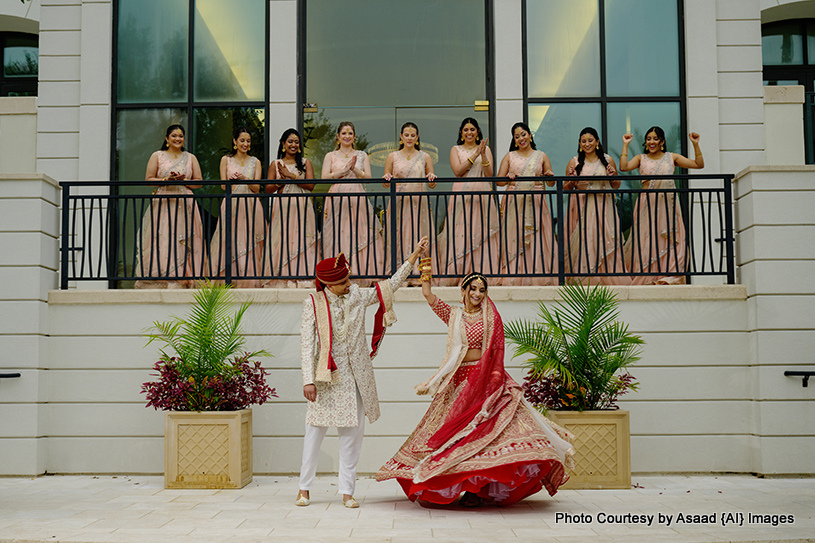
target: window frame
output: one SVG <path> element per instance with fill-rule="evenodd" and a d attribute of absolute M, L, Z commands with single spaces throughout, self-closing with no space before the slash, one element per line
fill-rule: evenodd
<path fill-rule="evenodd" d="M 187 121 L 185 143 L 185 147 L 194 153 L 195 147 L 193 124 L 195 110 L 212 108 L 216 109 L 249 108 L 263 109 L 265 117 L 268 121 L 269 104 L 270 64 L 270 2 L 265 1 L 264 80 L 264 95 L 262 100 L 246 101 L 196 101 L 194 96 L 195 88 L 194 82 L 195 44 L 195 8 L 196 0 L 188 0 L 188 23 L 187 80 L 188 84 L 186 101 L 177 102 L 138 102 L 118 103 L 118 39 L 119 5 L 122 0 L 114 0 L 112 9 L 111 97 L 110 138 L 110 180 L 116 180 L 116 140 L 118 115 L 121 111 L 143 109 L 177 109 L 186 110 Z M 269 122 L 264 122 L 264 140 L 269 148 L 264 150 L 264 155 L 271 154 L 269 143 Z"/>
<path fill-rule="evenodd" d="M 10 96 L 9 92 L 25 92 L 27 93 L 34 92 L 28 96 L 38 96 L 39 61 L 38 60 L 38 73 L 34 76 L 9 77 L 5 75 L 5 68 L 0 73 L 0 97 L 6 97 Z M 39 52 L 39 35 L 30 33 L 11 31 L 0 32 L 0 58 L 5 58 L 4 54 L 5 50 L 8 45 L 9 38 L 34 38 L 37 43 L 37 48 Z"/>
<path fill-rule="evenodd" d="M 527 29 L 527 0 L 521 0 L 522 49 L 523 121 L 528 124 L 529 120 L 529 106 L 538 104 L 545 105 L 562 104 L 566 103 L 573 104 L 600 104 L 601 125 L 600 132 L 601 141 L 608 142 L 608 103 L 635 103 L 639 102 L 658 103 L 679 103 L 680 125 L 680 133 L 685 134 L 687 130 L 686 54 L 685 47 L 684 0 L 676 0 L 677 10 L 678 54 L 679 84 L 678 95 L 668 96 L 629 95 L 629 96 L 607 96 L 606 79 L 607 72 L 606 63 L 605 0 L 598 0 L 600 80 L 600 96 L 592 97 L 530 97 L 528 84 L 529 76 Z M 686 155 L 688 151 L 687 137 L 680 140 L 681 154 Z"/>
<path fill-rule="evenodd" d="M 493 12 L 495 0 L 483 0 L 485 32 L 485 78 L 486 99 L 489 103 L 489 129 L 486 137 L 492 142 L 496 124 L 495 75 L 495 45 L 494 18 Z M 297 0 L 297 26 L 298 30 L 297 47 L 297 60 L 298 77 L 296 87 L 297 105 L 297 129 L 302 135 L 304 128 L 303 124 L 305 115 L 304 111 L 307 101 L 307 82 L 306 78 L 307 48 L 307 0 Z"/>

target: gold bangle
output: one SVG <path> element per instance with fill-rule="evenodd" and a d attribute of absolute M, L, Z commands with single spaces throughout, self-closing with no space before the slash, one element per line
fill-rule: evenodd
<path fill-rule="evenodd" d="M 626 157 L 628 156 L 627 152 L 626 154 L 621 154 L 620 157 Z"/>
<path fill-rule="evenodd" d="M 422 274 L 420 277 L 420 281 L 423 282 L 430 282 L 432 277 L 431 275 L 427 274 L 428 275 Z"/>
<path fill-rule="evenodd" d="M 482 161 L 482 167 L 485 167 L 490 165 L 491 163 L 489 161 L 485 162 Z"/>
<path fill-rule="evenodd" d="M 474 165 L 474 162 L 472 158 L 470 157 L 468 157 L 467 160 L 471 165 Z"/>

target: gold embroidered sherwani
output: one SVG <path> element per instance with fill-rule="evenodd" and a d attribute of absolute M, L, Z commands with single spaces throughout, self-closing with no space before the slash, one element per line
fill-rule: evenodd
<path fill-rule="evenodd" d="M 324 291 L 328 298 L 333 334 L 331 354 L 338 368 L 330 383 L 315 381 L 315 374 L 321 346 L 318 338 L 313 298 L 319 303 L 324 301 L 322 293 L 304 299 L 301 326 L 301 357 L 303 385 L 315 384 L 317 388 L 317 400 L 308 403 L 306 423 L 313 426 L 354 427 L 358 425 L 356 388 L 359 389 L 366 415 L 371 423 L 379 419 L 380 413 L 370 349 L 365 332 L 365 312 L 367 307 L 379 302 L 376 288 L 362 288 L 353 284 L 346 296 L 336 296 L 327 287 Z M 396 290 L 404 284 L 412 266 L 406 261 L 388 281 L 392 290 Z"/>

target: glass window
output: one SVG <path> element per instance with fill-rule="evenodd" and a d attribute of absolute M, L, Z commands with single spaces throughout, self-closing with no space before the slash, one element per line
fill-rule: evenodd
<path fill-rule="evenodd" d="M 679 44 L 681 1 L 621 0 L 579 0 L 575 2 L 560 0 L 526 0 L 525 40 L 527 45 L 527 116 L 537 144 L 550 155 L 555 173 L 564 175 L 567 162 L 577 153 L 577 139 L 582 128 L 590 126 L 597 130 L 607 152 L 618 161 L 622 134 L 629 131 L 635 134 L 660 122 L 667 131 L 673 127 L 681 131 L 681 73 Z M 678 137 L 676 151 L 681 152 L 685 142 Z M 605 74 L 605 85 L 600 84 L 600 73 Z M 590 85 L 588 77 L 597 78 Z"/>
<path fill-rule="evenodd" d="M 252 139 L 249 154 L 258 158 L 262 165 L 268 165 L 268 161 L 264 160 L 265 151 L 264 124 L 265 109 L 261 108 L 195 108 L 194 113 L 194 120 L 192 128 L 192 137 L 195 142 L 196 154 L 204 179 L 220 179 L 220 159 L 231 150 L 233 133 L 234 128 L 241 126 L 248 128 Z M 266 173 L 265 169 L 263 173 L 264 178 Z"/>
<path fill-rule="evenodd" d="M 803 40 L 800 23 L 795 22 L 769 25 L 765 25 L 762 29 L 762 56 L 764 65 L 799 65 L 803 63 Z"/>
<path fill-rule="evenodd" d="M 116 140 L 116 179 L 124 181 L 139 181 L 144 179 L 148 161 L 152 153 L 160 149 L 164 142 L 166 128 L 172 124 L 180 124 L 186 128 L 185 144 L 189 141 L 189 129 L 185 109 L 177 108 L 146 108 L 121 110 L 117 113 Z M 145 186 L 144 190 L 137 193 L 150 193 L 155 187 Z"/>
<path fill-rule="evenodd" d="M 675 96 L 679 94 L 679 67 L 677 7 L 675 2 L 654 2 L 650 0 L 605 0 L 605 29 L 606 91 L 609 96 Z"/>
<path fill-rule="evenodd" d="M 242 0 L 240 10 L 224 9 L 223 0 L 195 0 L 194 88 L 196 101 L 258 101 L 264 98 L 266 46 L 265 33 L 265 0 Z"/>
<path fill-rule="evenodd" d="M 213 0 L 119 0 L 115 3 L 114 40 L 117 48 L 114 60 L 114 126 L 115 140 L 111 175 L 114 180 L 142 181 L 150 155 L 161 147 L 167 126 L 178 123 L 186 128 L 185 148 L 198 158 L 204 180 L 220 180 L 220 159 L 231 147 L 233 129 L 245 125 L 252 134 L 252 155 L 258 157 L 264 167 L 268 166 L 265 156 L 266 138 L 265 134 L 267 61 L 268 3 L 264 0 L 244 0 L 226 4 Z M 112 241 L 120 266 L 129 267 L 135 258 L 134 236 L 143 212 L 144 202 L 132 202 L 117 208 L 121 235 Z M 211 233 L 218 221 L 218 198 L 202 198 L 199 206 L 205 231 Z M 150 194 L 155 187 L 143 183 L 133 187 L 120 187 L 120 194 Z M 195 190 L 199 195 L 222 192 L 218 184 Z"/>
<path fill-rule="evenodd" d="M 219 162 L 231 141 L 232 130 L 243 124 L 253 130 L 253 154 L 263 161 L 265 144 L 267 2 L 263 0 L 245 0 L 226 10 L 218 0 L 118 0 L 115 42 L 118 46 L 115 69 L 116 79 L 116 145 L 113 170 L 114 178 L 122 180 L 141 179 L 149 153 L 157 149 L 169 124 L 182 123 L 187 130 L 186 146 L 199 160 L 204 180 L 219 180 Z M 158 133 L 157 145 L 142 143 L 138 132 Z M 195 21 L 193 33 L 189 23 L 192 15 Z M 191 63 L 190 49 L 195 53 Z M 190 97 L 190 84 L 195 92 Z"/>
<path fill-rule="evenodd" d="M 687 136 L 682 134 L 681 129 L 680 104 L 676 102 L 646 102 L 640 103 L 627 102 L 608 104 L 608 117 L 609 141 L 605 143 L 607 151 L 618 160 L 622 147 L 622 134 L 632 133 L 634 138 L 629 148 L 630 157 L 635 154 L 644 152 L 642 145 L 645 140 L 646 130 L 653 126 L 659 126 L 664 130 L 666 137 L 666 147 L 669 152 L 682 153 L 682 145 Z"/>
<path fill-rule="evenodd" d="M 549 157 L 556 175 L 564 175 L 568 163 L 577 153 L 579 134 L 582 129 L 589 126 L 602 133 L 602 124 L 600 103 L 560 103 L 558 104 L 535 104 L 529 106 L 529 126 L 533 133 L 537 148 L 547 153 Z M 504 156 L 502 151 L 498 156 Z"/>
<path fill-rule="evenodd" d="M 526 42 L 528 95 L 538 97 L 596 97 L 600 95 L 600 57 L 598 0 L 527 0 L 526 5 Z"/>
<path fill-rule="evenodd" d="M 336 129 L 340 122 L 350 120 L 354 123 L 357 137 L 355 147 L 369 153 L 373 178 L 380 178 L 384 173 L 384 167 L 388 154 L 397 149 L 398 132 L 404 122 L 414 122 L 419 128 L 422 150 L 430 154 L 434 162 L 434 173 L 440 177 L 454 177 L 449 161 L 450 150 L 456 144 L 458 127 L 465 117 L 475 117 L 484 133 L 489 125 L 489 111 L 474 111 L 472 106 L 454 106 L 441 108 L 417 107 L 381 107 L 370 108 L 351 107 L 321 108 L 315 113 L 305 114 L 304 121 L 305 156 L 311 160 L 315 170 L 315 176 L 320 177 L 323 159 L 327 153 L 335 149 Z M 453 184 L 439 183 L 438 190 L 448 190 Z M 377 184 L 371 184 L 365 190 L 378 191 Z M 502 155 L 498 150 L 492 149 L 499 159 Z M 273 135 L 269 137 L 276 142 L 279 135 Z"/>
<path fill-rule="evenodd" d="M 6 43 L 3 52 L 4 68 L 3 72 L 5 77 L 36 77 L 38 73 L 38 38 L 35 36 L 10 36 L 6 39 Z"/>
<path fill-rule="evenodd" d="M 0 73 L 0 96 L 36 96 L 39 58 L 38 49 L 38 35 L 6 32 L 0 32 L 0 54 L 3 60 L 3 69 Z"/>
<path fill-rule="evenodd" d="M 486 100 L 486 46 L 484 16 L 484 3 L 470 0 L 417 0 L 409 1 L 356 0 L 350 10 L 347 2 L 332 0 L 309 0 L 307 4 L 306 61 L 307 101 L 323 107 L 329 106 L 472 105 L 475 100 Z"/>
<path fill-rule="evenodd" d="M 118 4 L 117 77 L 117 99 L 119 103 L 162 102 L 179 102 L 187 100 L 188 94 L 189 0 L 120 0 Z"/>
<path fill-rule="evenodd" d="M 806 29 L 807 35 L 806 40 L 807 56 L 807 60 L 809 64 L 815 63 L 815 21 L 811 20 L 807 22 Z"/>

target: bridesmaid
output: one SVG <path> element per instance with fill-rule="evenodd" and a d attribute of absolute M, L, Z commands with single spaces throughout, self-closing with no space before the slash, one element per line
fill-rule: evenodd
<path fill-rule="evenodd" d="M 511 195 L 512 191 L 544 190 L 543 182 L 528 180 L 515 181 L 516 177 L 537 177 L 554 175 L 549 157 L 543 151 L 537 150 L 530 129 L 525 123 L 520 122 L 513 125 L 510 152 L 503 157 L 497 177 L 508 177 L 510 181 L 495 181 L 498 186 L 508 185 L 500 205 L 506 231 L 503 237 L 504 247 L 501 270 L 501 274 L 530 274 L 557 273 L 557 263 L 553 251 L 554 240 L 551 214 L 544 195 Z M 557 277 L 502 277 L 501 285 L 548 285 L 557 283 Z M 553 186 L 555 181 L 547 181 L 548 186 Z"/>
<path fill-rule="evenodd" d="M 459 192 L 449 200 L 446 223 L 438 237 L 438 244 L 442 262 L 447 262 L 445 273 L 453 278 L 439 280 L 442 285 L 458 285 L 458 278 L 478 270 L 486 274 L 495 274 L 499 272 L 500 223 L 497 201 L 493 195 L 467 195 L 473 191 L 493 191 L 489 181 L 472 180 L 453 183 L 452 192 Z M 492 154 L 482 134 L 476 119 L 469 117 L 462 121 L 459 131 L 457 145 L 451 148 L 449 160 L 455 177 L 466 178 L 492 177 L 494 172 Z"/>
<path fill-rule="evenodd" d="M 231 199 L 231 267 L 232 283 L 235 287 L 254 288 L 261 286 L 261 279 L 234 279 L 241 277 L 268 274 L 268 269 L 262 270 L 262 258 L 265 235 L 265 224 L 263 208 L 259 198 L 255 197 L 260 189 L 260 184 L 232 184 L 232 194 L 240 196 Z M 257 180 L 261 178 L 262 172 L 260 161 L 255 157 L 248 154 L 251 147 L 251 135 L 246 127 L 240 127 L 234 130 L 232 151 L 220 160 L 220 180 Z M 212 270 L 216 278 L 223 279 L 226 273 L 225 228 L 223 221 L 226 217 L 226 200 L 220 206 L 220 219 L 212 238 L 211 247 Z M 220 185 L 225 190 L 227 185 Z"/>
<path fill-rule="evenodd" d="M 660 193 L 641 193 L 634 210 L 634 219 L 631 233 L 624 249 L 631 273 L 649 273 L 652 275 L 632 276 L 632 284 L 683 284 L 686 278 L 675 273 L 684 273 L 686 266 L 686 241 L 685 228 L 680 206 L 673 192 Z M 666 152 L 665 135 L 661 127 L 655 126 L 648 129 L 643 147 L 645 152 L 628 160 L 628 148 L 633 138 L 631 133 L 623 135 L 623 147 L 620 157 L 620 170 L 629 171 L 639 168 L 640 175 L 672 175 L 676 166 L 688 169 L 700 169 L 704 167 L 704 160 L 699 145 L 700 135 L 692 131 L 689 136 L 694 149 L 694 161 L 676 153 Z M 669 179 L 642 181 L 642 189 L 677 189 L 674 180 Z"/>
<path fill-rule="evenodd" d="M 270 247 L 272 275 L 289 275 L 303 277 L 297 280 L 271 280 L 264 283 L 263 287 L 311 287 L 317 256 L 317 239 L 316 220 L 312 199 L 304 196 L 273 198 L 270 225 Z M 300 143 L 301 139 L 298 131 L 291 127 L 283 133 L 279 141 L 277 157 L 270 165 L 267 178 L 275 180 L 289 181 L 289 183 L 267 185 L 267 191 L 276 192 L 282 195 L 309 194 L 314 188 L 314 183 L 292 183 L 297 180 L 314 180 L 313 164 L 303 157 Z"/>
<path fill-rule="evenodd" d="M 622 236 L 613 193 L 598 194 L 580 194 L 571 196 L 567 219 L 569 236 L 564 261 L 567 270 L 572 273 L 585 274 L 620 273 L 624 272 Z M 598 190 L 619 189 L 621 180 L 607 180 L 601 176 L 617 175 L 617 169 L 613 158 L 605 153 L 597 131 L 591 127 L 586 127 L 580 133 L 577 155 L 567 164 L 566 176 L 599 176 L 597 180 L 587 181 L 566 181 L 563 186 L 564 190 Z M 589 284 L 630 284 L 630 278 L 621 276 L 588 277 Z"/>
<path fill-rule="evenodd" d="M 193 195 L 191 188 L 199 188 L 201 184 L 173 185 L 162 185 L 161 181 L 202 180 L 201 170 L 196 157 L 184 149 L 185 131 L 181 124 L 173 124 L 167 128 L 165 140 L 160 149 L 152 154 L 148 162 L 145 179 L 158 187 L 143 218 L 140 236 L 140 261 L 136 262 L 134 276 L 147 276 L 151 279 L 136 281 L 135 288 L 157 288 L 162 289 L 185 288 L 194 286 L 194 281 L 186 279 L 168 280 L 167 278 L 190 276 L 203 276 L 204 258 L 203 225 L 197 206 L 192 198 L 173 198 L 174 195 Z"/>
<path fill-rule="evenodd" d="M 364 183 L 338 183 L 332 185 L 328 193 L 338 195 L 336 198 L 325 197 L 322 236 L 322 257 L 335 255 L 341 252 L 347 255 L 353 275 L 383 275 L 385 256 L 381 225 L 369 200 L 364 197 L 353 197 L 341 196 L 346 193 L 365 193 Z M 336 149 L 325 156 L 322 169 L 322 179 L 367 179 L 371 177 L 371 169 L 368 155 L 363 151 L 355 149 L 355 129 L 352 122 L 344 121 L 339 124 L 335 139 Z M 374 283 L 374 278 L 354 280 L 362 287 L 369 286 Z"/>
<path fill-rule="evenodd" d="M 417 196 L 397 197 L 396 202 L 390 202 L 386 213 L 386 236 L 390 235 L 390 221 L 395 219 L 397 231 L 395 242 L 396 254 L 396 262 L 403 262 L 411 250 L 425 235 L 433 241 L 436 234 L 429 197 Z M 400 129 L 400 142 L 398 150 L 389 154 L 386 160 L 384 176 L 384 180 L 426 178 L 428 189 L 436 186 L 432 157 L 421 149 L 419 134 L 417 125 L 407 121 Z M 396 192 L 425 192 L 423 183 L 396 183 Z M 436 274 L 437 259 L 433 258 L 433 274 Z M 389 265 L 391 252 L 389 247 L 387 253 Z M 418 280 L 412 279 L 411 284 L 419 285 Z M 383 187 L 390 188 L 390 183 L 383 183 Z M 418 268 L 414 265 L 414 273 L 418 274 Z M 434 249 L 431 244 L 431 254 Z"/>

